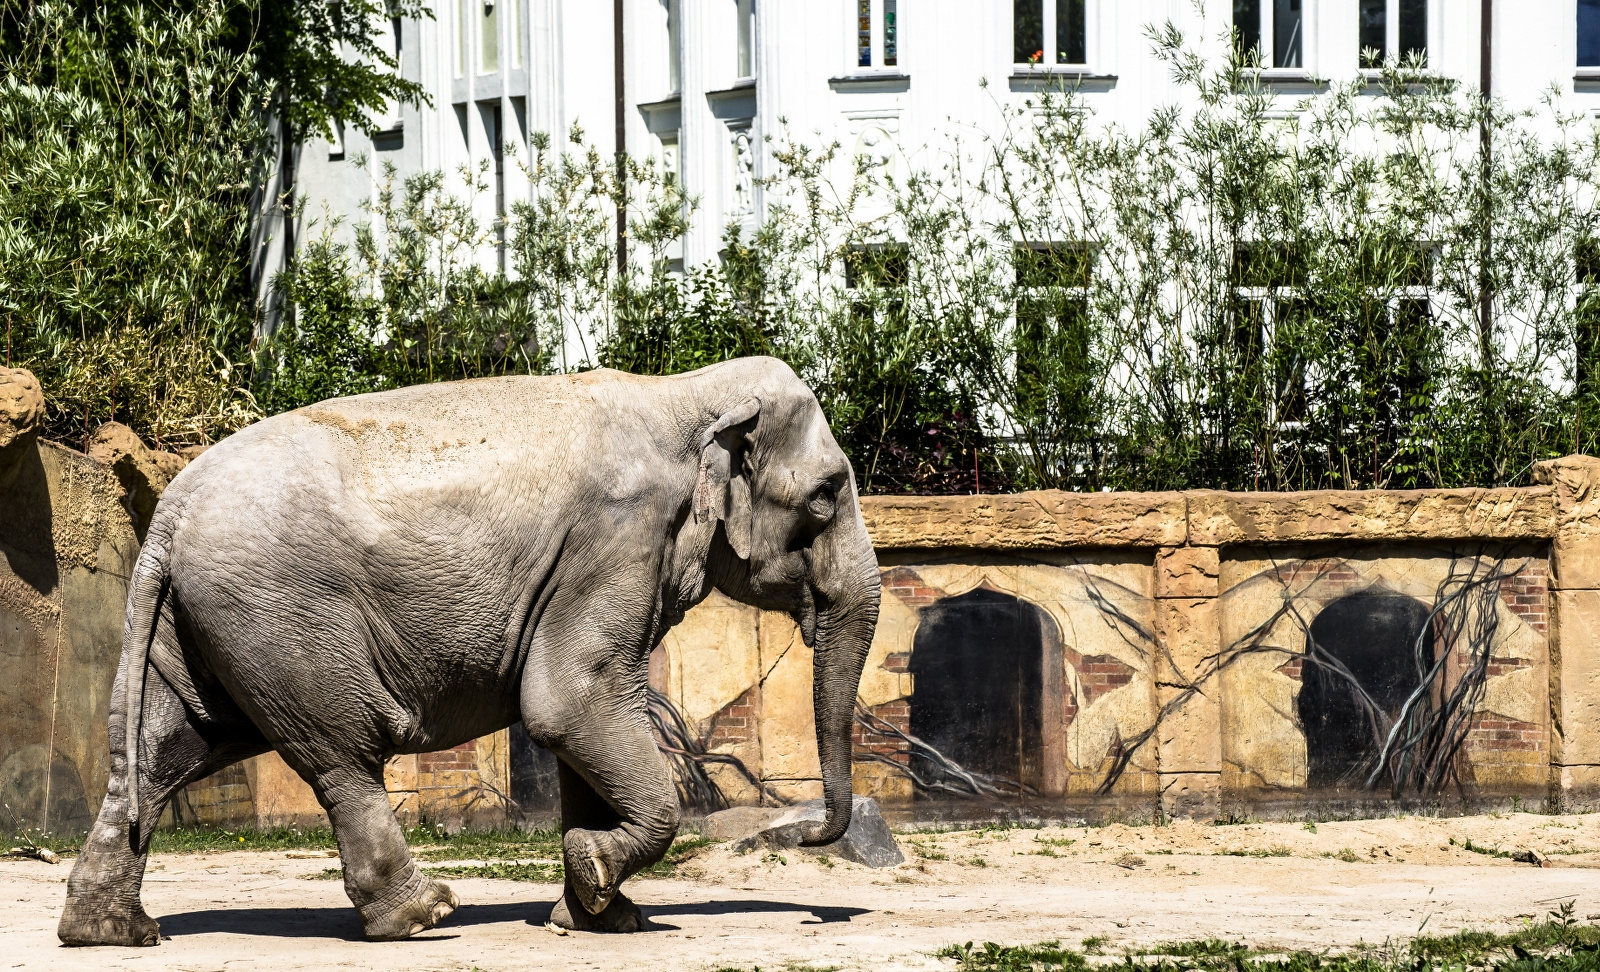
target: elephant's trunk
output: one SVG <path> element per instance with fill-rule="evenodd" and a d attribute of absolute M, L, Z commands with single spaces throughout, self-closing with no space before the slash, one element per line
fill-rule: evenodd
<path fill-rule="evenodd" d="M 834 523 L 818 537 L 813 547 L 813 595 L 816 601 L 817 621 L 814 643 L 814 698 L 815 720 L 826 810 L 825 822 L 805 836 L 804 846 L 819 846 L 839 840 L 849 826 L 853 805 L 851 769 L 854 710 L 861 673 L 872 642 L 879 610 L 880 584 L 875 556 L 851 488 L 841 496 Z"/>

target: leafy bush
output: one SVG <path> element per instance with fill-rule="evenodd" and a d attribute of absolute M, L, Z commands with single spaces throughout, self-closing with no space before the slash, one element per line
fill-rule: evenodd
<path fill-rule="evenodd" d="M 191 9 L 116 4 L 79 9 L 65 4 L 0 0 L 0 304 L 7 363 L 35 370 L 48 394 L 47 435 L 74 441 L 109 418 L 128 422 L 157 442 L 200 443 L 245 425 L 260 415 L 246 390 L 246 372 L 234 365 L 253 328 L 244 242 L 253 167 L 265 141 L 251 59 L 228 52 L 226 9 L 204 2 Z"/>

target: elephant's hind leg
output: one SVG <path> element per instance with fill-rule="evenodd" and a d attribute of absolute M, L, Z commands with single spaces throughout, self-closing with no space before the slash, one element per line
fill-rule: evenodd
<path fill-rule="evenodd" d="M 676 792 L 643 715 L 604 704 L 590 708 L 586 725 L 569 732 L 559 746 L 565 885 L 563 897 L 552 912 L 551 921 L 561 927 L 599 931 L 638 931 L 647 926 L 641 914 L 620 890 L 625 878 L 662 858 L 676 834 L 679 816 Z"/>
<path fill-rule="evenodd" d="M 67 898 L 58 927 L 58 937 L 67 945 L 151 946 L 159 943 L 159 925 L 143 909 L 140 895 L 150 833 L 172 794 L 194 780 L 269 748 L 252 727 L 197 727 L 178 696 L 152 666 L 146 676 L 137 773 L 141 812 L 140 828 L 135 832 L 128 819 L 128 767 L 125 740 L 125 673 L 120 671 L 113 692 L 109 730 L 111 773 L 106 798 L 68 878 Z"/>
<path fill-rule="evenodd" d="M 457 897 L 446 884 L 433 880 L 417 868 L 405 844 L 404 833 L 395 816 L 383 782 L 381 760 L 369 766 L 342 768 L 312 773 L 302 771 L 328 813 L 343 863 L 345 890 L 361 916 L 366 937 L 371 940 L 405 939 L 437 924 L 460 904 Z"/>

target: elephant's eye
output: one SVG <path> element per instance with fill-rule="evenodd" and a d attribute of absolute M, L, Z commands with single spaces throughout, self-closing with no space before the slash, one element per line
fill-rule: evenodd
<path fill-rule="evenodd" d="M 818 522 L 826 522 L 833 518 L 837 503 L 838 484 L 830 480 L 823 482 L 808 504 L 808 511 Z"/>

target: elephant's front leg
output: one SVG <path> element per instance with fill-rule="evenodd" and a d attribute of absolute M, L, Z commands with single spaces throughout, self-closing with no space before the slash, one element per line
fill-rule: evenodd
<path fill-rule="evenodd" d="M 677 795 L 643 712 L 628 709 L 619 701 L 596 701 L 582 708 L 581 725 L 569 729 L 555 746 L 560 762 L 565 889 L 550 919 L 557 926 L 580 930 L 624 932 L 642 930 L 647 925 L 637 907 L 619 890 L 625 878 L 661 859 L 672 843 L 679 821 Z"/>

